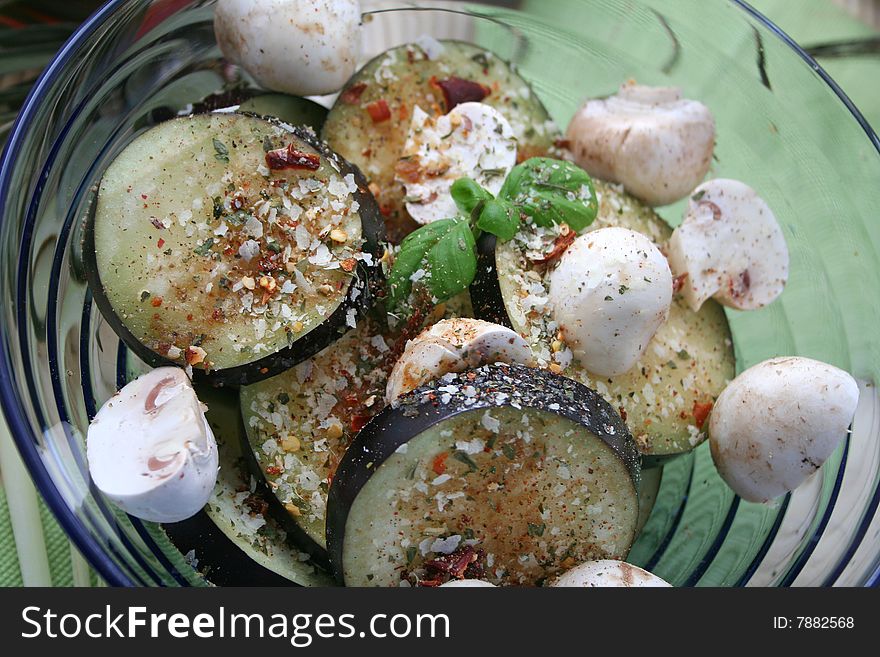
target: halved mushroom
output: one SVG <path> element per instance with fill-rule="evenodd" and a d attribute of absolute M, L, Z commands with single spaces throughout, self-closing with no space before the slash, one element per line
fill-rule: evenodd
<path fill-rule="evenodd" d="M 461 579 L 457 580 L 452 580 L 443 584 L 441 584 L 439 588 L 445 588 L 443 587 L 453 588 L 480 587 L 493 588 L 497 587 L 493 584 L 484 580 L 470 579 Z"/>
<path fill-rule="evenodd" d="M 673 233 L 666 248 L 669 264 L 674 274 L 682 280 L 681 293 L 695 312 L 709 297 L 713 297 L 723 305 L 742 310 L 757 309 L 770 303 L 781 294 L 788 278 L 789 256 L 785 239 L 772 211 L 753 189 L 741 182 L 729 179 L 714 179 L 701 184 L 690 197 L 683 222 Z"/>
<path fill-rule="evenodd" d="M 681 89 L 670 87 L 647 87 L 630 82 L 623 84 L 618 93 L 607 98 L 588 100 L 572 119 L 566 132 L 575 161 L 592 175 L 608 181 L 621 183 L 628 192 L 653 206 L 664 205 L 684 197 L 704 178 L 711 164 L 715 138 L 715 122 L 710 110 L 700 102 L 681 98 Z"/>
<path fill-rule="evenodd" d="M 361 16 L 360 3 L 355 0 L 219 0 L 215 8 L 214 27 L 217 41 L 225 57 L 241 66 L 266 88 L 299 96 L 328 94 L 338 91 L 354 72 L 359 54 L 361 38 L 360 25 Z"/>
<path fill-rule="evenodd" d="M 548 585 L 554 587 L 671 587 L 669 583 L 653 574 L 639 567 L 618 560 L 598 560 L 585 562 L 571 569 L 555 579 Z"/>
<path fill-rule="evenodd" d="M 441 377 L 445 374 L 459 372 L 485 364 L 503 362 L 533 365 L 533 355 L 528 343 L 518 334 L 509 328 L 489 322 L 468 318 L 454 318 L 440 321 L 424 331 L 409 343 L 390 374 L 386 389 L 386 400 L 390 403 L 398 397 L 430 381 Z"/>
<path fill-rule="evenodd" d="M 493 194 L 497 194 L 517 160 L 517 142 L 512 127 L 502 114 L 490 105 L 478 102 L 466 102 L 456 106 L 447 114 L 433 118 L 418 106 L 414 107 L 409 134 L 396 169 L 396 180 L 406 187 L 406 209 L 416 222 L 424 224 L 441 219 L 457 216 L 458 211 L 450 193 L 451 185 L 460 177 L 470 177 Z"/>
<path fill-rule="evenodd" d="M 638 232 L 618 227 L 608 227 L 586 233 L 578 237 L 561 258 L 558 266 L 550 275 L 549 299 L 553 315 L 566 342 L 575 356 L 588 371 L 603 376 L 612 376 L 624 373 L 633 367 L 644 352 L 656 331 L 667 318 L 672 298 L 672 276 L 666 259 L 649 238 Z"/>
<path fill-rule="evenodd" d="M 200 403 L 184 370 L 173 367 L 161 367 L 143 375 L 125 386 L 102 406 L 89 427 L 87 438 L 87 454 L 90 474 L 97 487 L 120 508 L 134 516 L 154 522 L 177 522 L 195 515 L 206 503 L 215 485 L 218 468 L 218 453 L 214 436 L 204 414 L 206 407 Z"/>
<path fill-rule="evenodd" d="M 858 385 L 851 375 L 836 367 L 811 359 L 799 357 L 786 357 L 767 360 L 748 369 L 735 378 L 719 396 L 711 412 L 709 427 L 711 452 L 719 474 L 740 497 L 751 502 L 764 502 L 795 489 L 822 465 L 846 436 L 854 416 L 859 396 Z"/>

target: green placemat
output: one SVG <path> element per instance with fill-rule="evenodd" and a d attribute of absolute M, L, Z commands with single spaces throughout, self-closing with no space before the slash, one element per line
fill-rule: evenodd
<path fill-rule="evenodd" d="M 752 5 L 773 20 L 799 42 L 806 44 L 848 39 L 875 34 L 873 29 L 853 18 L 827 0 L 753 0 Z M 41 499 L 38 504 L 38 522 L 45 554 L 38 554 L 36 559 L 48 561 L 48 572 L 41 573 L 39 582 L 59 586 L 100 582 L 93 572 L 85 571 L 79 556 L 73 551 L 66 537 Z M 880 79 L 880 56 L 825 60 L 820 62 L 848 94 L 874 126 L 880 126 L 880 87 L 875 82 Z M 23 580 L 5 492 L 0 486 L 0 586 L 22 586 Z M 4 421 L 0 417 L 0 441 L 10 441 Z M 33 493 L 27 490 L 13 491 L 9 494 L 26 496 Z"/>

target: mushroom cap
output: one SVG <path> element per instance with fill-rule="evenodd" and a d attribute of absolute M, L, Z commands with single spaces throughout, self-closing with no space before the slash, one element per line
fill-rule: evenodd
<path fill-rule="evenodd" d="M 356 0 L 218 0 L 215 8 L 214 27 L 217 41 L 225 57 L 241 66 L 263 86 L 272 90 L 301 96 L 329 94 L 339 90 L 354 72 L 360 52 L 360 3 Z"/>
<path fill-rule="evenodd" d="M 585 562 L 564 573 L 551 582 L 548 586 L 557 587 L 671 587 L 669 583 L 653 574 L 641 568 L 621 561 L 607 559 Z"/>
<path fill-rule="evenodd" d="M 444 319 L 426 329 L 407 344 L 406 348 L 392 370 L 386 388 L 386 399 L 389 403 L 401 395 L 443 375 L 497 362 L 533 364 L 533 355 L 528 343 L 512 329 L 486 321 L 468 318 Z"/>
<path fill-rule="evenodd" d="M 461 579 L 459 580 L 452 580 L 441 585 L 440 588 L 448 587 L 449 588 L 483 587 L 495 588 L 496 586 L 490 582 L 474 579 Z"/>
<path fill-rule="evenodd" d="M 672 298 L 672 276 L 666 259 L 649 238 L 635 231 L 618 227 L 607 227 L 586 233 L 578 237 L 562 256 L 557 267 L 550 275 L 549 301 L 554 317 L 574 355 L 588 371 L 603 376 L 613 376 L 627 371 L 633 367 L 644 352 L 656 331 L 667 318 Z"/>
<path fill-rule="evenodd" d="M 456 106 L 446 114 L 438 117 L 431 117 L 418 106 L 414 108 L 409 133 L 401 156 L 409 162 L 419 165 L 402 176 L 398 173 L 397 180 L 405 185 L 407 199 L 417 199 L 406 203 L 407 211 L 417 223 L 424 224 L 441 219 L 458 216 L 459 212 L 450 194 L 451 185 L 460 177 L 470 177 L 494 195 L 499 192 L 507 175 L 516 164 L 517 148 L 513 129 L 503 115 L 490 105 L 477 102 L 466 102 Z"/>
<path fill-rule="evenodd" d="M 687 195 L 705 176 L 711 164 L 715 138 L 715 122 L 710 110 L 702 103 L 682 98 L 680 89 L 668 87 L 650 87 L 629 83 L 622 86 L 617 94 L 603 99 L 588 100 L 572 119 L 567 130 L 570 149 L 577 163 L 594 177 L 623 184 L 627 191 L 652 206 L 669 204 Z"/>
<path fill-rule="evenodd" d="M 858 385 L 852 376 L 839 368 L 809 358 L 787 357 L 767 360 L 746 370 L 734 379 L 719 396 L 711 412 L 708 429 L 712 456 L 719 474 L 740 497 L 751 502 L 764 502 L 795 489 L 822 465 L 845 437 L 854 416 L 859 396 Z"/>
<path fill-rule="evenodd" d="M 102 406 L 89 426 L 87 438 L 87 455 L 91 479 L 103 493 L 127 513 L 146 520 L 158 522 L 176 522 L 192 516 L 202 508 L 210 497 L 217 477 L 218 455 L 215 439 L 204 415 L 204 410 L 183 370 L 175 367 L 161 367 L 141 376 L 128 384 Z"/>
<path fill-rule="evenodd" d="M 784 236 L 772 211 L 753 189 L 741 182 L 729 179 L 713 179 L 698 186 L 690 197 L 683 222 L 673 233 L 667 247 L 669 263 L 676 276 L 685 276 L 681 292 L 695 312 L 710 296 L 726 306 L 743 310 L 757 309 L 769 304 L 781 294 L 788 278 L 789 256 Z"/>

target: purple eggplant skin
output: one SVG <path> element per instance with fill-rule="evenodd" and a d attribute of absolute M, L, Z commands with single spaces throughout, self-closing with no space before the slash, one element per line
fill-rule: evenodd
<path fill-rule="evenodd" d="M 183 554 L 194 551 L 198 558 L 198 571 L 211 583 L 217 586 L 299 586 L 293 582 L 253 561 L 227 536 L 211 520 L 203 509 L 197 515 L 180 522 L 163 524 L 162 527 L 175 547 Z"/>
<path fill-rule="evenodd" d="M 212 584 L 219 586 L 301 586 L 254 561 L 226 534 L 218 528 L 204 509 L 192 517 L 176 523 L 163 523 L 162 528 L 176 547 L 183 555 L 193 550 L 198 559 L 198 571 Z M 314 565 L 325 570 L 330 568 L 323 547 L 315 553 L 303 548 L 302 531 L 289 519 L 289 515 L 271 491 L 261 470 L 254 465 L 252 451 L 246 436 L 246 431 L 240 409 L 238 391 L 230 388 L 215 388 L 202 385 L 197 387 L 198 397 L 210 405 L 206 416 L 216 436 L 223 436 L 223 441 L 238 441 L 232 450 L 240 449 L 244 462 L 238 461 L 246 474 L 253 476 L 256 483 L 255 493 L 267 506 L 265 514 L 277 523 L 288 535 L 287 541 L 310 555 Z"/>
<path fill-rule="evenodd" d="M 354 271 L 354 278 L 342 303 L 323 323 L 299 338 L 291 345 L 252 362 L 220 370 L 193 369 L 193 382 L 219 386 L 240 386 L 268 378 L 287 370 L 321 351 L 348 330 L 347 312 L 354 308 L 356 322 L 363 318 L 380 292 L 384 282 L 380 260 L 383 253 L 385 237 L 383 219 L 373 195 L 369 192 L 366 180 L 360 170 L 333 152 L 309 128 L 292 128 L 293 135 L 316 149 L 321 156 L 336 163 L 341 175 L 352 174 L 359 189 L 352 195 L 360 206 L 364 244 L 363 250 L 372 256 L 371 266 L 360 259 Z M 114 310 L 107 296 L 98 271 L 95 249 L 95 201 L 84 220 L 82 244 L 83 266 L 88 284 L 94 300 L 103 317 L 129 349 L 151 367 L 179 366 L 141 343 L 129 330 Z"/>
<path fill-rule="evenodd" d="M 477 273 L 469 288 L 470 295 L 475 317 L 483 320 L 492 322 L 509 328 L 513 328 L 508 315 L 499 283 L 495 262 L 496 236 L 490 233 L 484 232 L 480 236 L 476 243 L 477 263 Z"/>
<path fill-rule="evenodd" d="M 557 414 L 583 426 L 607 444 L 624 463 L 637 491 L 640 483 L 640 455 L 635 441 L 617 411 L 595 391 L 573 380 L 544 370 L 518 365 L 490 365 L 432 382 L 407 394 L 372 418 L 358 433 L 339 465 L 328 493 L 326 528 L 326 544 L 332 572 L 340 585 L 345 585 L 343 570 L 343 544 L 348 514 L 358 494 L 381 464 L 403 444 L 435 425 L 465 412 L 509 406 L 516 408 L 530 408 Z M 435 406 L 433 399 L 439 397 L 438 386 L 460 386 L 460 391 L 451 395 L 449 402 Z M 509 397 L 500 405 L 495 399 L 498 391 L 509 393 Z M 478 391 L 475 397 L 467 397 L 462 391 L 470 385 Z"/>

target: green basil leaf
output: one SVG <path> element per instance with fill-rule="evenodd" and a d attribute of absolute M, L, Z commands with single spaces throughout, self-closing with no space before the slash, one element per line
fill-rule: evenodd
<path fill-rule="evenodd" d="M 482 187 L 471 178 L 459 178 L 452 185 L 450 191 L 452 197 L 458 209 L 465 217 L 469 217 L 471 213 L 479 203 L 488 201 L 493 198 L 492 194 Z"/>
<path fill-rule="evenodd" d="M 494 199 L 486 201 L 476 225 L 479 229 L 496 235 L 503 243 L 513 238 L 519 228 L 520 220 L 520 210 L 510 202 L 503 199 Z"/>
<path fill-rule="evenodd" d="M 467 288 L 475 278 L 477 265 L 475 238 L 467 221 L 460 220 L 428 251 L 427 258 L 429 277 L 426 281 L 429 289 L 438 302 L 447 300 Z"/>
<path fill-rule="evenodd" d="M 216 160 L 228 163 L 229 161 L 229 153 L 228 149 L 224 143 L 213 137 L 213 144 L 215 151 L 215 158 Z"/>
<path fill-rule="evenodd" d="M 513 168 L 498 196 L 520 206 L 523 213 L 531 217 L 539 225 L 547 226 L 553 223 L 566 224 L 575 231 L 580 231 L 594 221 L 598 210 L 598 202 L 591 178 L 587 172 L 570 162 L 547 158 L 532 158 Z"/>
<path fill-rule="evenodd" d="M 391 271 L 388 276 L 387 282 L 389 293 L 389 299 L 392 305 L 397 305 L 408 297 L 412 288 L 411 276 L 422 266 L 430 249 L 446 234 L 455 227 L 456 221 L 452 219 L 442 219 L 423 226 L 407 236 L 402 242 Z"/>
<path fill-rule="evenodd" d="M 400 250 L 402 252 L 410 248 L 422 248 L 422 245 L 427 244 L 429 245 L 423 249 L 425 251 L 454 226 L 455 219 L 449 218 L 432 222 L 421 227 L 410 233 L 401 241 Z"/>

